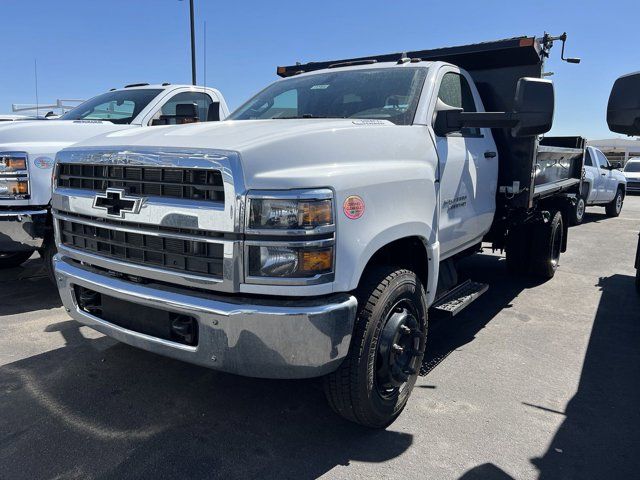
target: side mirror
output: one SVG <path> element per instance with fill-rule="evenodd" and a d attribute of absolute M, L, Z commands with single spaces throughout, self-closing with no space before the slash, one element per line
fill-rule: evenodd
<path fill-rule="evenodd" d="M 620 77 L 616 80 L 611 91 L 608 103 L 607 112 L 607 123 L 611 131 L 618 133 L 629 135 L 640 135 L 640 71 Z"/>
<path fill-rule="evenodd" d="M 197 104 L 193 103 L 188 103 L 184 104 L 176 104 L 176 124 L 194 123 L 199 121 L 199 118 Z"/>
<path fill-rule="evenodd" d="M 435 111 L 435 118 L 433 124 L 433 128 L 436 135 L 443 137 L 450 133 L 461 131 L 462 125 L 461 121 L 459 119 L 463 109 L 449 106 L 438 98 Z"/>
<path fill-rule="evenodd" d="M 554 93 L 553 84 L 548 80 L 533 78 L 521 78 L 518 82 L 514 102 L 514 113 L 518 121 L 516 125 L 512 128 L 512 135 L 516 137 L 533 136 L 548 132 L 552 128 L 554 109 Z"/>
<path fill-rule="evenodd" d="M 433 127 L 436 134 L 442 136 L 466 127 L 474 128 L 510 128 L 513 137 L 523 137 L 539 135 L 550 130 L 552 126 L 554 110 L 554 94 L 553 85 L 549 80 L 525 77 L 518 80 L 514 102 L 514 108 L 512 112 L 465 112 L 461 109 L 449 106 L 438 100 Z"/>
<path fill-rule="evenodd" d="M 611 165 L 611 169 L 622 169 L 622 167 L 623 167 L 621 162 L 613 162 Z"/>

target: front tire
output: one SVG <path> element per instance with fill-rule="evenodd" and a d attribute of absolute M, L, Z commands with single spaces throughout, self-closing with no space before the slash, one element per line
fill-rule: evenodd
<path fill-rule="evenodd" d="M 52 235 L 45 239 L 43 248 L 39 252 L 41 257 L 44 264 L 44 269 L 50 281 L 55 285 L 55 277 L 53 263 L 53 258 L 57 251 L 54 240 Z"/>
<path fill-rule="evenodd" d="M 4 269 L 17 267 L 26 261 L 32 256 L 33 252 L 29 251 L 25 252 L 14 252 L 4 253 L 0 252 L 0 269 Z"/>
<path fill-rule="evenodd" d="M 370 270 L 356 294 L 358 301 L 358 310 L 349 352 L 339 369 L 324 378 L 324 390 L 329 403 L 334 411 L 348 420 L 372 428 L 384 428 L 393 422 L 404 409 L 418 376 L 425 348 L 428 324 L 426 298 L 422 284 L 414 272 L 396 267 L 384 266 Z"/>
<path fill-rule="evenodd" d="M 619 187 L 614 198 L 610 203 L 606 205 L 605 209 L 607 217 L 615 217 L 619 216 L 622 209 L 624 198 L 624 193 L 623 189 Z"/>

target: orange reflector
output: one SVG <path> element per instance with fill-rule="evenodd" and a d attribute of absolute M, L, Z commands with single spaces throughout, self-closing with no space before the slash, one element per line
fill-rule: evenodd
<path fill-rule="evenodd" d="M 280 75 L 285 73 L 286 71 L 286 67 L 280 66 L 278 66 L 277 69 L 277 74 Z"/>
<path fill-rule="evenodd" d="M 532 38 L 524 38 L 520 39 L 519 44 L 520 47 L 525 47 L 534 45 L 535 38 L 531 37 Z"/>
<path fill-rule="evenodd" d="M 300 270 L 306 272 L 323 272 L 332 270 L 333 252 L 333 247 L 316 250 L 307 250 L 300 252 Z"/>
<path fill-rule="evenodd" d="M 18 194 L 23 195 L 28 193 L 28 186 L 27 182 L 17 182 L 14 186 L 13 190 L 14 194 Z"/>
<path fill-rule="evenodd" d="M 315 201 L 300 203 L 300 209 L 302 216 L 302 225 L 315 227 L 323 225 L 329 225 L 333 223 L 332 214 L 332 204 L 331 200 L 321 200 Z"/>

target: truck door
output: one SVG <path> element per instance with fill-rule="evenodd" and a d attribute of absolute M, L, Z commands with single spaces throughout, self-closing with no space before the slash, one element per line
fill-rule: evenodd
<path fill-rule="evenodd" d="M 600 174 L 600 170 L 597 164 L 597 160 L 592 148 L 588 147 L 585 151 L 584 169 L 587 176 L 592 179 L 592 185 L 589 191 L 587 199 L 588 204 L 596 202 L 599 194 L 599 188 L 601 188 L 604 181 Z"/>
<path fill-rule="evenodd" d="M 596 156 L 596 160 L 600 171 L 601 187 L 598 191 L 597 202 L 607 202 L 612 201 L 616 194 L 617 182 L 613 172 L 610 168 L 610 163 L 603 153 L 600 150 L 592 149 Z"/>
<path fill-rule="evenodd" d="M 439 161 L 440 199 L 439 236 L 442 253 L 445 257 L 478 242 L 491 226 L 495 209 L 495 197 L 497 184 L 498 164 L 497 150 L 489 129 L 466 128 L 459 132 L 451 133 L 443 137 L 436 136 L 436 145 Z M 466 77 L 452 67 L 444 67 L 439 73 L 438 100 L 448 105 L 460 108 L 467 112 L 479 111 L 476 106 L 479 100 Z"/>

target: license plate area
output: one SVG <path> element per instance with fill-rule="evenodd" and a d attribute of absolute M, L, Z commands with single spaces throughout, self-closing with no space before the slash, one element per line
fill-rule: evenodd
<path fill-rule="evenodd" d="M 78 306 L 81 310 L 107 322 L 132 331 L 171 341 L 185 345 L 194 346 L 198 345 L 198 322 L 194 317 L 167 311 L 130 302 L 97 292 L 82 286 L 74 285 L 74 290 Z"/>

